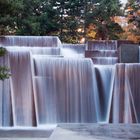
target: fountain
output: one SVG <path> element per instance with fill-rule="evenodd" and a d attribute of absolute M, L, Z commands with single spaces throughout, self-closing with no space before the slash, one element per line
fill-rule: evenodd
<path fill-rule="evenodd" d="M 13 125 L 16 126 L 33 126 L 36 124 L 36 120 L 34 112 L 34 108 L 33 93 L 32 75 L 31 66 L 30 53 L 26 51 L 17 51 L 12 52 L 9 52 L 9 54 L 10 66 L 12 75 L 10 81 L 11 79 L 11 98 L 12 102 L 13 118 Z"/>
<path fill-rule="evenodd" d="M 117 64 L 118 60 L 116 41 L 96 41 L 92 44 L 90 41 L 89 44 L 78 45 L 60 44 L 58 37 L 24 37 L 20 36 L 14 37 L 1 37 L 1 45 L 5 46 L 9 52 L 7 57 L 3 60 L 0 60 L 0 64 L 6 63 L 10 68 L 12 75 L 10 79 L 0 83 L 1 88 L 0 93 L 0 126 L 3 127 L 34 127 L 36 128 L 45 127 L 50 124 L 65 123 L 140 123 L 139 96 L 139 76 L 140 64 Z M 84 53 L 87 58 L 86 59 Z M 96 63 L 94 59 L 96 59 Z"/>
<path fill-rule="evenodd" d="M 105 41 L 99 40 L 101 41 L 89 41 L 87 44 L 85 53 L 85 57 L 90 58 L 91 58 L 94 64 L 107 65 L 112 65 L 118 63 L 118 54 L 117 45 L 117 41 L 109 40 L 110 41 Z"/>
<path fill-rule="evenodd" d="M 39 57 L 34 57 L 35 73 L 35 78 L 36 88 L 35 92 L 37 108 L 39 116 L 38 115 L 39 121 L 39 122 L 46 123 L 54 122 L 61 123 L 78 123 L 93 122 L 97 122 L 96 115 L 95 105 L 97 100 L 95 96 L 93 95 L 97 92 L 96 85 L 94 78 L 95 76 L 93 70 L 92 63 L 90 59 L 71 59 L 67 58 L 65 59 L 61 58 Z M 43 111 L 46 110 L 46 112 Z"/>
<path fill-rule="evenodd" d="M 63 44 L 62 47 L 61 52 L 62 50 L 62 55 L 65 57 L 69 57 L 80 58 L 84 58 L 84 56 L 86 44 Z"/>
<path fill-rule="evenodd" d="M 56 47 L 61 46 L 61 43 L 58 37 L 54 36 L 5 36 L 7 37 L 3 36 L 3 38 L 1 35 L 0 40 L 1 45 L 8 46 L 17 46 L 24 47 L 24 46 L 28 47 L 32 46 L 33 47 L 38 47 L 36 46 L 43 47 Z"/>

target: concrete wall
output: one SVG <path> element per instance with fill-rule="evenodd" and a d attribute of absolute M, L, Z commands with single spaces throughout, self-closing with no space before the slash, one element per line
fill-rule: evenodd
<path fill-rule="evenodd" d="M 119 48 L 119 62 L 122 63 L 139 63 L 139 45 L 137 44 L 122 44 Z"/>

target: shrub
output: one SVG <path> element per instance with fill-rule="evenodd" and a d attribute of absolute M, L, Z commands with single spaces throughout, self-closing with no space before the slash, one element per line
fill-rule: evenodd
<path fill-rule="evenodd" d="M 10 73 L 9 67 L 8 69 L 7 66 L 0 66 L 0 80 L 4 80 L 9 78 L 11 74 Z M 2 47 L 0 47 L 0 57 L 4 57 L 7 52 L 6 48 Z"/>

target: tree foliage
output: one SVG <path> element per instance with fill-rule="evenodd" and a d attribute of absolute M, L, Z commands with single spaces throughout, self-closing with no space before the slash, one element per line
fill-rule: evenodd
<path fill-rule="evenodd" d="M 9 29 L 8 31 L 10 32 L 1 32 L 1 34 L 9 34 L 28 35 L 45 35 L 49 34 L 54 31 L 59 29 L 55 20 L 55 18 L 56 14 L 52 7 L 49 3 L 49 1 L 43 0 L 2 0 L 4 2 L 0 4 L 3 7 L 4 11 L 2 9 L 1 12 L 0 12 L 2 16 L 0 17 L 0 21 L 1 29 L 5 29 L 4 30 L 8 28 Z M 10 30 L 11 28 L 12 30 L 12 31 Z"/>
<path fill-rule="evenodd" d="M 0 66 L 0 80 L 8 79 L 10 75 L 9 70 L 6 66 Z M 7 51 L 5 48 L 1 47 L 0 48 L 0 59 L 2 59 L 2 56 L 3 58 L 6 53 Z"/>
<path fill-rule="evenodd" d="M 132 27 L 129 31 L 134 35 L 135 35 L 136 41 L 139 42 L 140 42 L 140 1 L 138 0 L 128 0 L 128 2 L 125 9 L 126 9 L 126 15 L 128 19 L 128 23 L 133 25 L 133 29 Z"/>
<path fill-rule="evenodd" d="M 48 2 L 49 1 L 43 0 L 20 0 L 21 5 L 17 11 L 15 15 L 16 15 L 15 20 L 16 18 L 16 25 L 17 31 L 16 29 L 16 34 L 25 35 L 44 35 L 49 34 L 54 31 L 57 30 L 57 25 L 55 20 L 55 16 L 56 14 L 52 7 Z"/>
<path fill-rule="evenodd" d="M 117 35 L 123 31 L 120 26 L 119 24 L 115 23 L 116 22 L 112 19 L 116 16 L 120 16 L 121 15 L 121 11 L 120 9 L 121 5 L 119 1 L 117 0 L 101 0 L 103 1 L 97 0 L 96 4 L 94 1 L 94 6 L 92 11 L 88 13 L 87 20 L 87 27 L 90 24 L 94 24 L 94 29 L 96 32 L 95 38 L 98 39 L 117 39 L 120 37 Z"/>
<path fill-rule="evenodd" d="M 63 42 L 67 42 L 78 43 L 79 39 L 85 37 L 89 40 L 88 34 L 89 26 L 93 25 L 92 31 L 97 33 L 89 39 L 114 39 L 118 38 L 118 34 L 122 31 L 119 25 L 112 20 L 114 16 L 120 15 L 120 5 L 119 0 L 63 0 L 0 0 L 0 34 L 7 34 L 30 35 L 58 35 Z"/>

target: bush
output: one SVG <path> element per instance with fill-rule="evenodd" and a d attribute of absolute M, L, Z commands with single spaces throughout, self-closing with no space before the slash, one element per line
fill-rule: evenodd
<path fill-rule="evenodd" d="M 4 80 L 9 78 L 10 76 L 10 70 L 6 67 L 8 66 L 0 66 L 0 80 Z M 2 47 L 0 47 L 0 57 L 4 57 L 7 52 L 6 48 Z"/>
<path fill-rule="evenodd" d="M 6 54 L 7 50 L 5 48 L 1 47 L 0 48 L 0 57 L 4 56 Z"/>
<path fill-rule="evenodd" d="M 0 66 L 0 80 L 4 80 L 9 78 L 10 76 L 9 69 L 5 66 Z"/>

